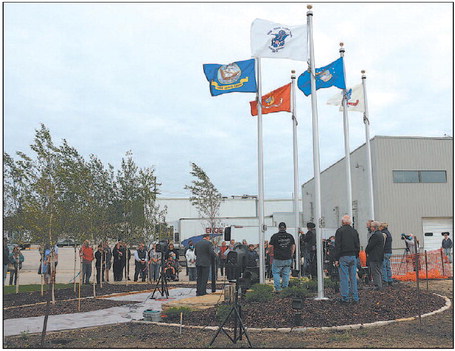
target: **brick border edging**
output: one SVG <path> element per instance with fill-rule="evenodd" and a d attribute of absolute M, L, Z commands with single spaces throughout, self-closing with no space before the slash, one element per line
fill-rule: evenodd
<path fill-rule="evenodd" d="M 378 321 L 369 323 L 365 323 L 346 325 L 326 327 L 305 327 L 283 328 L 252 328 L 246 327 L 247 332 L 258 332 L 275 331 L 284 333 L 295 332 L 301 333 L 304 332 L 338 330 L 345 330 L 365 328 L 385 325 L 397 322 L 409 321 L 417 319 L 418 315 L 417 316 L 407 317 L 384 321 Z M 175 323 L 156 322 L 140 320 L 132 320 L 133 323 L 148 324 L 153 324 L 162 326 L 179 327 L 206 330 L 217 330 L 219 326 L 201 326 L 187 325 Z M 437 310 L 421 315 L 422 318 L 430 316 L 444 311 L 450 308 L 452 304 L 449 298 L 445 296 L 433 293 L 435 295 L 441 297 L 445 300 L 445 305 Z M 232 331 L 232 328 L 224 328 Z"/>

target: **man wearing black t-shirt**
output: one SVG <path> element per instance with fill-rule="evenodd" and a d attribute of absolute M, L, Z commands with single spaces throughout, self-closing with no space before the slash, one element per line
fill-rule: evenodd
<path fill-rule="evenodd" d="M 295 244 L 294 237 L 290 234 L 286 232 L 286 224 L 282 221 L 279 225 L 279 232 L 272 235 L 270 243 L 273 247 L 274 256 L 272 266 L 272 271 L 274 282 L 274 287 L 276 292 L 280 291 L 284 288 L 288 287 L 292 262 L 292 258 L 295 250 Z"/>

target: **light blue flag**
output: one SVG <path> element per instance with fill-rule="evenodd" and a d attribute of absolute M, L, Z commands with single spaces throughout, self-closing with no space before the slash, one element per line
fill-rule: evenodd
<path fill-rule="evenodd" d="M 341 56 L 340 58 L 328 65 L 321 68 L 315 68 L 315 76 L 316 90 L 323 88 L 327 88 L 333 86 L 335 86 L 341 89 L 346 89 L 343 58 Z M 299 76 L 297 83 L 298 88 L 308 97 L 311 93 L 310 73 L 306 71 Z"/>
<path fill-rule="evenodd" d="M 216 64 L 204 64 L 203 67 L 204 73 L 210 84 L 210 91 L 212 96 L 217 96 L 221 94 L 235 92 L 257 92 L 257 89 L 255 73 L 255 59 L 248 60 L 234 62 L 226 65 Z"/>

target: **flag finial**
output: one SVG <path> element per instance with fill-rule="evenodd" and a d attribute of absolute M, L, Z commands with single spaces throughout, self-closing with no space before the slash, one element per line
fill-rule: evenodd
<path fill-rule="evenodd" d="M 312 5 L 308 4 L 310 5 L 307 5 L 307 9 L 310 10 L 312 9 Z"/>
<path fill-rule="evenodd" d="M 291 79 L 295 79 L 296 78 L 295 73 L 297 72 L 295 70 L 291 70 Z"/>
<path fill-rule="evenodd" d="M 365 76 L 366 71 L 365 70 L 361 70 L 362 75 L 362 79 L 366 79 L 366 74 Z"/>
<path fill-rule="evenodd" d="M 345 49 L 344 48 L 344 43 L 342 42 L 339 43 L 340 47 L 339 51 L 341 56 L 344 56 Z"/>

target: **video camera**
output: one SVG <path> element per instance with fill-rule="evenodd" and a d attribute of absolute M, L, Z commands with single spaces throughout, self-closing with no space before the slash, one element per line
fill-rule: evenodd
<path fill-rule="evenodd" d="M 156 244 L 156 252 L 167 253 L 169 250 L 169 244 L 167 240 L 160 240 L 159 243 Z"/>
<path fill-rule="evenodd" d="M 406 240 L 404 239 L 410 240 L 411 238 L 410 236 L 404 233 L 402 233 L 401 236 L 401 240 Z"/>

